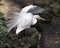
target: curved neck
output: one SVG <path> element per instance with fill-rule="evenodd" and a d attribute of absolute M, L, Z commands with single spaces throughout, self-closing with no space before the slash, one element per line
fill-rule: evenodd
<path fill-rule="evenodd" d="M 37 19 L 34 18 L 32 22 L 33 24 L 33 25 L 37 23 Z"/>

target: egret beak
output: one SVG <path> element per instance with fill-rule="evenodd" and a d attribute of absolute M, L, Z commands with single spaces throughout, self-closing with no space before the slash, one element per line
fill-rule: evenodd
<path fill-rule="evenodd" d="M 45 21 L 45 19 L 41 17 L 40 17 L 36 19 L 43 20 Z"/>

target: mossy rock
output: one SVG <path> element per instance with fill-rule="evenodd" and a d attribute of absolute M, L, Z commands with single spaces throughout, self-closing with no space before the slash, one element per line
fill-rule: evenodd
<path fill-rule="evenodd" d="M 52 11 L 55 16 L 60 17 L 60 5 L 57 1 L 57 3 L 52 4 Z"/>

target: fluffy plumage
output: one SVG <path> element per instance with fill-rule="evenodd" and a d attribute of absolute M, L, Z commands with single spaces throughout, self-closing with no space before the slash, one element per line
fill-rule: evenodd
<path fill-rule="evenodd" d="M 28 6 L 27 6 L 23 8 L 22 8 L 21 12 L 13 12 L 13 14 L 11 16 L 11 20 L 10 20 L 7 22 L 8 32 L 10 32 L 10 30 L 16 26 L 17 26 L 16 33 L 17 34 L 23 30 L 27 28 L 30 28 L 30 26 L 36 24 L 37 22 L 37 18 L 41 18 L 40 19 L 42 18 L 38 15 L 32 15 L 35 13 L 40 13 L 46 10 L 42 8 L 34 5 L 30 5 Z"/>

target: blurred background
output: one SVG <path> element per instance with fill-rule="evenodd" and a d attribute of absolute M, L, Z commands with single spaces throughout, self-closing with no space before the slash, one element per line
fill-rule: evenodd
<path fill-rule="evenodd" d="M 0 0 L 0 48 L 60 48 L 60 0 Z M 23 30 L 22 32 L 17 35 L 15 33 L 15 28 L 11 29 L 13 30 L 9 32 L 11 33 L 7 33 L 7 28 L 5 22 L 6 19 L 7 21 L 9 14 L 10 16 L 13 11 L 20 12 L 21 8 L 25 7 L 26 6 L 31 4 L 36 5 L 41 7 L 47 10 L 44 10 L 46 11 L 42 13 L 39 15 L 45 19 L 47 20 L 45 21 L 41 21 L 43 20 L 38 21 L 38 23 L 31 27 L 31 28 Z"/>

